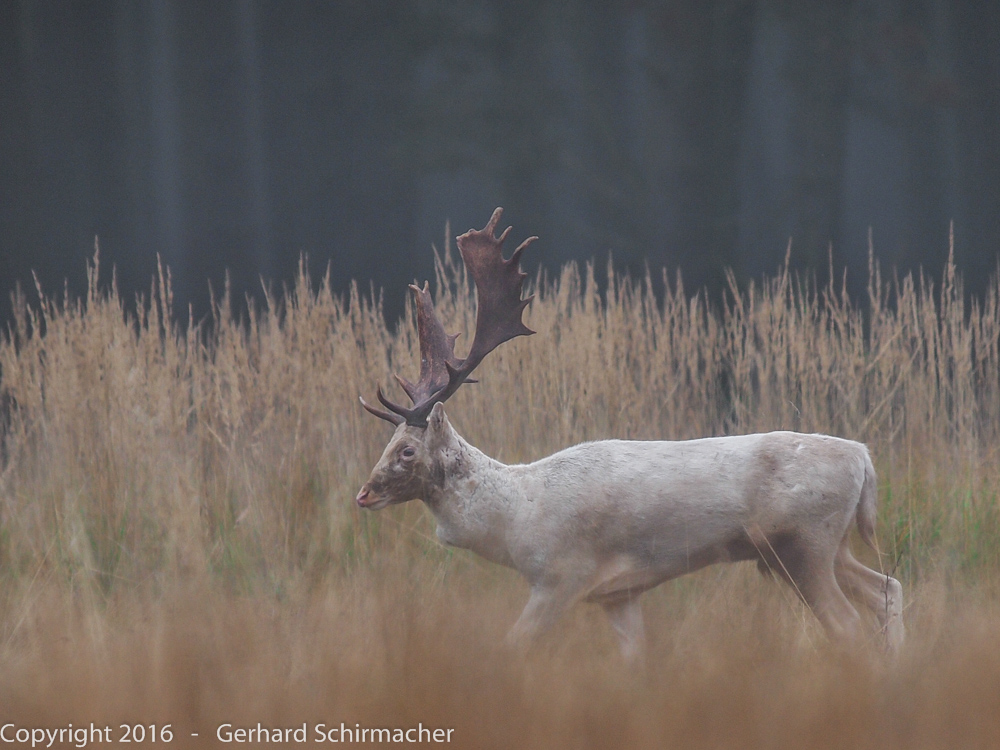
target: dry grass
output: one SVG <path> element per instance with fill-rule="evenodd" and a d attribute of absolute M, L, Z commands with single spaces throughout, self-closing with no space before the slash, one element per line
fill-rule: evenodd
<path fill-rule="evenodd" d="M 302 270 L 289 289 L 242 322 L 232 320 L 225 295 L 207 323 L 178 325 L 165 274 L 129 316 L 113 287 L 101 288 L 95 261 L 86 300 L 15 299 L 16 323 L 0 345 L 0 397 L 4 406 L 0 484 L 0 722 L 36 727 L 172 723 L 177 747 L 215 746 L 218 724 L 281 726 L 312 726 L 454 727 L 453 745 L 464 747 L 827 747 L 974 747 L 1000 742 L 1000 636 L 992 625 L 999 612 L 1000 285 L 969 304 L 950 260 L 939 289 L 922 276 L 884 282 L 873 266 L 867 303 L 858 308 L 836 287 L 819 288 L 786 272 L 711 304 L 668 282 L 665 298 L 655 299 L 651 282 L 615 277 L 602 299 L 590 268 L 566 267 L 555 281 L 538 280 L 527 323 L 540 334 L 502 346 L 481 368 L 481 384 L 461 390 L 447 407 L 455 426 L 471 441 L 504 462 L 529 461 L 586 438 L 679 438 L 783 428 L 836 434 L 868 442 L 880 475 L 880 538 L 885 565 L 904 581 L 910 641 L 894 664 L 867 652 L 851 658 L 831 652 L 808 613 L 782 588 L 761 580 L 751 566 L 709 569 L 654 590 L 645 601 L 652 646 L 647 669 L 627 672 L 599 612 L 580 606 L 544 648 L 516 658 L 498 646 L 526 596 L 514 574 L 436 544 L 429 515 L 418 503 L 376 514 L 359 512 L 351 500 L 387 440 L 388 426 L 364 413 L 356 399 L 393 371 L 413 375 L 417 360 L 413 327 L 387 330 L 378 307 L 356 291 L 341 300 Z M 446 252 L 439 270 L 437 301 L 449 329 L 470 332 L 475 308 L 462 273 Z"/>

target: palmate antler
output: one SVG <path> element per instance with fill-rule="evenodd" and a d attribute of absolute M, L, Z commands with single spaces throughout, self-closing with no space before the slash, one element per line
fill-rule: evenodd
<path fill-rule="evenodd" d="M 397 380 L 414 405 L 408 408 L 392 402 L 383 394 L 380 383 L 377 389 L 377 398 L 389 411 L 374 407 L 361 398 L 361 403 L 369 412 L 398 426 L 403 423 L 415 426 L 426 426 L 428 416 L 434 405 L 451 397 L 464 382 L 476 382 L 468 378 L 486 355 L 501 344 L 517 336 L 534 334 L 522 323 L 522 312 L 534 297 L 521 299 L 522 287 L 526 274 L 520 270 L 519 261 L 522 251 L 538 237 L 529 237 L 519 245 L 510 258 L 505 260 L 502 255 L 502 245 L 511 230 L 510 226 L 497 238 L 493 234 L 504 210 L 498 207 L 483 230 L 470 230 L 456 239 L 464 262 L 476 285 L 478 299 L 475 336 L 466 359 L 457 359 L 454 349 L 458 334 L 448 335 L 435 312 L 427 284 L 422 289 L 410 284 L 415 296 L 421 361 L 419 381 L 415 384 L 396 375 Z"/>

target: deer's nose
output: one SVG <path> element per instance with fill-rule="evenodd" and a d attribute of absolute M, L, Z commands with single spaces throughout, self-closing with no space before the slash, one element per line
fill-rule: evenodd
<path fill-rule="evenodd" d="M 370 488 L 366 485 L 364 485 L 356 496 L 356 501 L 359 507 L 366 507 L 366 501 L 370 495 Z"/>

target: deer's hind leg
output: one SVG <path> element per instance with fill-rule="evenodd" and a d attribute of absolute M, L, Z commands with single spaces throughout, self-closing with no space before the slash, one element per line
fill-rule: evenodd
<path fill-rule="evenodd" d="M 905 632 L 902 616 L 902 589 L 898 580 L 869 568 L 858 561 L 851 552 L 848 538 L 844 538 L 834 562 L 836 577 L 844 591 L 856 599 L 876 615 L 885 638 L 887 648 L 894 652 L 900 648 L 905 638 Z"/>
<path fill-rule="evenodd" d="M 852 643 L 860 637 L 860 615 L 847 598 L 838 583 L 834 570 L 834 550 L 812 546 L 806 541 L 794 536 L 790 536 L 768 543 L 768 554 L 762 555 L 768 567 L 790 585 L 816 616 L 831 639 L 840 643 Z"/>

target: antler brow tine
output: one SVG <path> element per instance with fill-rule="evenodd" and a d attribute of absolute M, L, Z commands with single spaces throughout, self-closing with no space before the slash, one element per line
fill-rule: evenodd
<path fill-rule="evenodd" d="M 369 404 L 363 397 L 359 396 L 359 399 L 364 409 L 375 416 L 390 422 L 397 426 L 401 424 L 405 421 L 405 418 L 401 415 L 385 411 Z"/>

